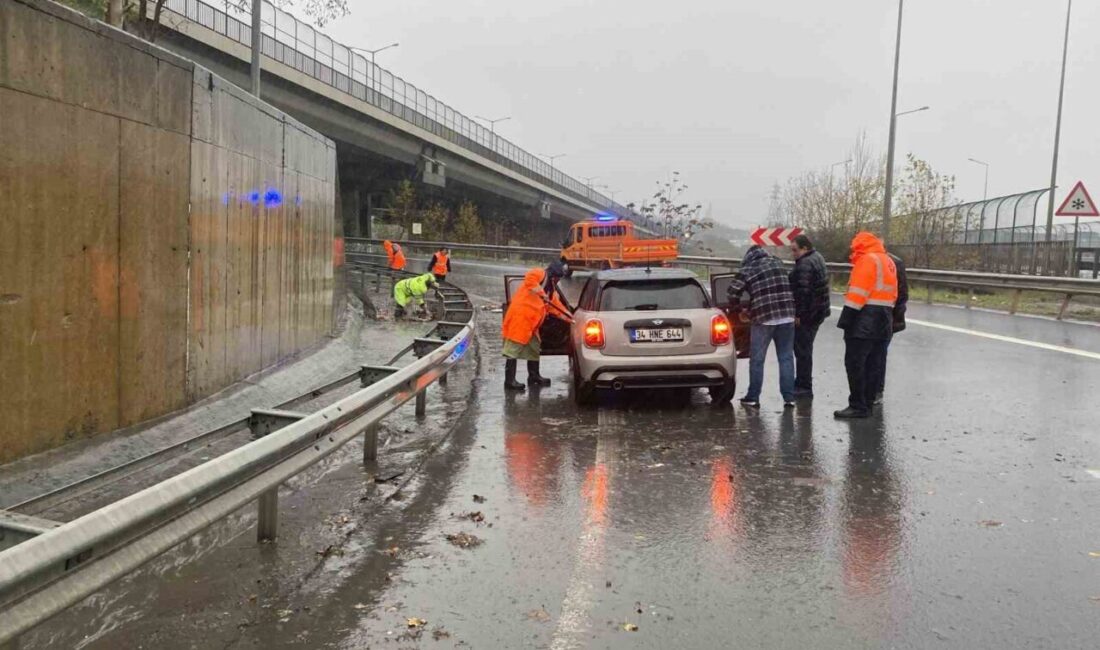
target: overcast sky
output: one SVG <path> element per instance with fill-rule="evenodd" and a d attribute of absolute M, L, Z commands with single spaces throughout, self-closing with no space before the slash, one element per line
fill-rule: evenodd
<path fill-rule="evenodd" d="M 599 176 L 623 203 L 651 196 L 657 180 L 678 169 L 691 187 L 691 199 L 713 205 L 713 217 L 732 225 L 756 225 L 766 214 L 771 186 L 794 175 L 841 160 L 861 130 L 885 151 L 897 4 L 894 0 L 599 0 L 407 0 L 391 3 L 350 0 L 353 13 L 324 30 L 345 44 L 374 48 L 398 40 L 401 46 L 378 55 L 379 63 L 465 114 L 513 118 L 497 125 L 498 132 L 532 153 L 567 155 L 555 163 L 574 177 Z M 910 150 L 958 179 L 958 193 L 965 201 L 982 198 L 983 168 L 966 161 L 971 156 L 991 163 L 989 196 L 1045 187 L 1049 182 L 1065 2 L 1061 0 L 909 0 L 906 5 L 898 111 L 930 105 L 932 110 L 899 118 L 898 161 Z M 1071 34 L 1059 182 L 1062 194 L 1082 178 L 1100 201 L 1100 128 L 1100 5 L 1077 0 Z"/>

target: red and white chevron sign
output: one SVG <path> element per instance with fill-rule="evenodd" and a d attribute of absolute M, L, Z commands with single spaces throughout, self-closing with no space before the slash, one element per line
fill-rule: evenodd
<path fill-rule="evenodd" d="M 796 227 L 758 227 L 751 235 L 751 239 L 754 244 L 765 246 L 786 246 L 790 244 L 793 239 L 803 232 L 803 229 Z"/>

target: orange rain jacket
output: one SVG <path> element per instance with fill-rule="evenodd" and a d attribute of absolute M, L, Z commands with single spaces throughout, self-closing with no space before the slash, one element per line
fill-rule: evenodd
<path fill-rule="evenodd" d="M 502 331 L 503 338 L 525 346 L 536 336 L 547 314 L 548 310 L 545 293 L 542 286 L 546 271 L 540 268 L 532 268 L 525 274 L 522 286 L 513 296 L 503 320 Z"/>
<path fill-rule="evenodd" d="M 449 256 L 441 250 L 435 253 L 431 261 L 431 266 L 430 271 L 437 276 L 446 276 L 451 270 L 451 268 Z"/>
<path fill-rule="evenodd" d="M 406 264 L 406 259 L 402 249 L 399 245 L 394 243 L 389 240 L 385 240 L 382 244 L 387 256 L 388 266 L 391 270 L 401 270 L 405 268 Z"/>
<path fill-rule="evenodd" d="M 898 297 L 898 277 L 895 263 L 886 252 L 883 242 L 870 232 L 859 232 L 852 241 L 850 260 L 853 266 L 841 316 L 837 326 L 844 330 L 846 339 L 888 340 L 892 337 L 893 321 L 893 310 Z"/>

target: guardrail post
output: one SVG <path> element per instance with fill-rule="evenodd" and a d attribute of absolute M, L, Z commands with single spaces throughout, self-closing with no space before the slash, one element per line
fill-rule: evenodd
<path fill-rule="evenodd" d="M 299 412 L 259 409 L 253 409 L 249 418 L 249 426 L 253 439 L 259 439 L 301 419 L 307 416 Z M 257 539 L 258 543 L 273 542 L 277 538 L 278 518 L 278 493 L 279 485 L 261 494 L 257 501 L 258 510 Z"/>
<path fill-rule="evenodd" d="M 261 495 L 257 501 L 258 507 L 257 541 L 261 543 L 275 541 L 277 537 L 278 519 L 278 486 Z"/>
<path fill-rule="evenodd" d="M 1019 304 L 1022 294 L 1022 289 L 1015 289 L 1012 301 L 1009 312 L 1010 314 L 1014 314 L 1017 312 Z"/>
<path fill-rule="evenodd" d="M 418 417 L 422 417 L 426 415 L 426 402 L 427 392 L 426 394 L 426 388 L 417 393 L 415 400 L 415 415 Z"/>
<path fill-rule="evenodd" d="M 371 465 L 377 461 L 378 441 L 378 430 L 377 426 L 372 426 L 367 428 L 364 432 L 363 461 L 364 465 Z"/>
<path fill-rule="evenodd" d="M 969 309 L 971 308 L 975 295 L 975 290 L 972 286 L 968 291 L 968 297 L 966 303 L 966 308 Z"/>
<path fill-rule="evenodd" d="M 1058 313 L 1057 318 L 1058 320 L 1062 320 L 1068 307 L 1071 300 L 1073 294 L 1069 293 L 1066 293 Z"/>
<path fill-rule="evenodd" d="M 933 304 L 933 300 L 934 284 L 931 282 L 927 282 L 927 290 L 926 301 L 929 305 Z"/>

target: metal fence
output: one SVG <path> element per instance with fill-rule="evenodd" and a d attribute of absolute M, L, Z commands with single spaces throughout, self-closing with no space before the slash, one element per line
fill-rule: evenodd
<path fill-rule="evenodd" d="M 445 383 L 448 371 L 463 358 L 472 341 L 476 309 L 462 290 L 444 282 L 437 290 L 444 316 L 425 337 L 416 339 L 385 366 L 363 366 L 361 370 L 318 390 L 317 394 L 358 380 L 363 388 L 313 413 L 260 409 L 253 410 L 244 421 L 236 421 L 182 443 L 183 447 L 238 428 L 246 421 L 253 437 L 252 442 L 68 522 L 50 521 L 27 513 L 102 485 L 104 480 L 131 472 L 179 449 L 180 444 L 0 511 L 0 647 L 13 647 L 20 635 L 118 579 L 243 506 L 255 502 L 258 507 L 257 536 L 262 541 L 274 539 L 277 531 L 279 487 L 358 436 L 364 436 L 363 462 L 376 462 L 378 422 L 408 401 L 415 398 L 417 416 L 425 415 L 426 391 L 434 382 Z M 378 266 L 351 260 L 352 271 L 380 273 Z M 419 359 L 401 368 L 391 365 L 410 351 Z"/>
<path fill-rule="evenodd" d="M 632 217 L 632 212 L 584 183 L 567 175 L 544 160 L 526 151 L 408 82 L 283 11 L 265 2 L 262 6 L 262 54 L 424 130 L 532 179 L 550 186 L 562 193 L 622 216 Z M 166 0 L 165 10 L 251 48 L 250 13 L 229 0 L 214 5 L 200 0 Z M 166 27 L 176 28 L 172 20 L 163 20 Z"/>

